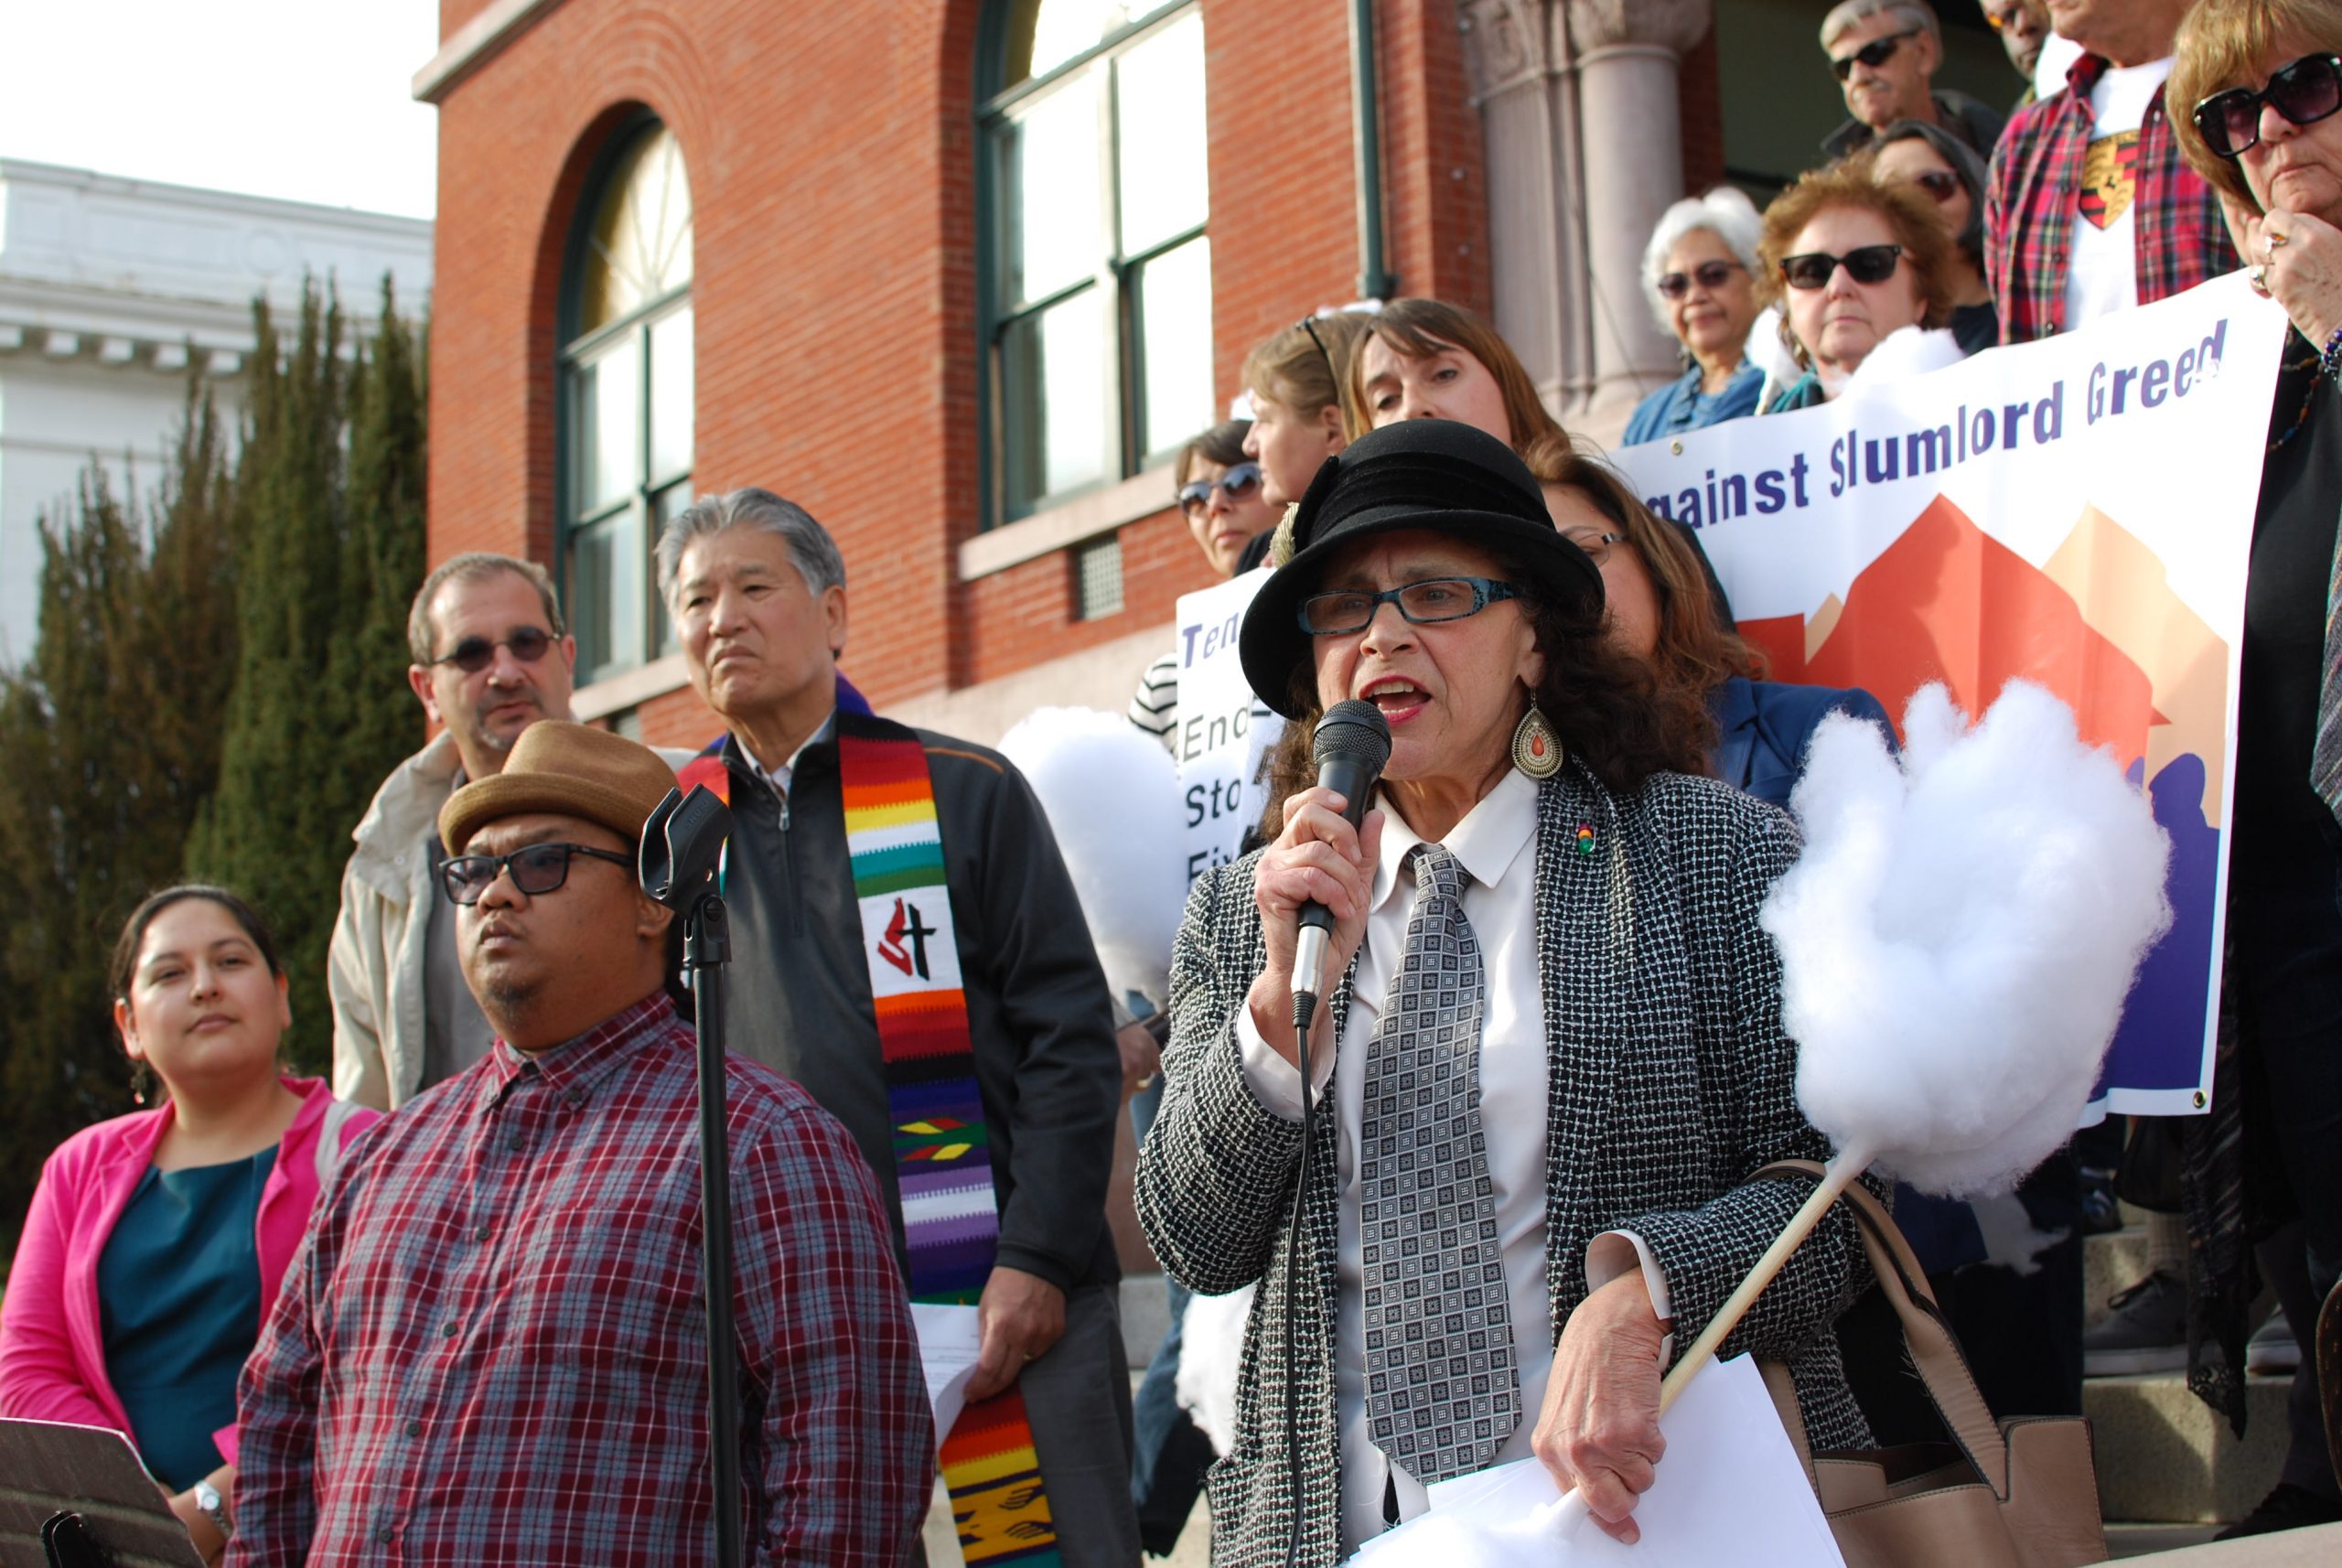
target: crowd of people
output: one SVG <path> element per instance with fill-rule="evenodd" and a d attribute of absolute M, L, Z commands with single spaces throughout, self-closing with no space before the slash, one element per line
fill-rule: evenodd
<path fill-rule="evenodd" d="M 1894 729 L 1876 695 L 1768 680 L 1699 542 L 1557 421 L 1499 332 L 1459 304 L 1402 298 L 1301 319 L 1245 358 L 1245 416 L 1200 433 L 1176 463 L 1176 501 L 1214 581 L 1258 572 L 1240 657 L 1262 709 L 1284 721 L 1247 854 L 1195 882 L 1162 997 L 1112 994 L 1043 808 L 999 753 L 879 716 L 840 671 L 850 626 L 846 561 L 820 521 L 763 488 L 705 498 L 664 523 L 656 574 L 693 687 L 724 728 L 702 752 L 661 751 L 574 720 L 575 646 L 544 570 L 505 555 L 456 555 L 415 596 L 407 679 L 435 736 L 386 780 L 355 832 L 330 951 L 332 1083 L 282 1073 L 288 988 L 266 920 L 229 888 L 167 887 L 129 914 L 114 956 L 114 1015 L 142 1109 L 73 1135 L 48 1160 L 0 1302 L 0 1413 L 124 1433 L 207 1561 L 706 1562 L 714 1538 L 693 1030 L 678 922 L 636 876 L 645 821 L 671 788 L 708 787 L 732 810 L 729 1119 L 742 1520 L 757 1563 L 910 1563 L 940 1473 L 962 1542 L 1104 1565 L 1168 1552 L 1209 1489 L 1217 1562 L 1330 1563 L 1425 1506 L 1427 1487 L 1509 1458 L 1538 1458 L 1621 1541 L 1658 1472 L 1660 1378 L 1803 1197 L 1762 1167 L 1829 1151 L 1797 1107 L 1777 954 L 1756 912 L 1799 844 L 1789 803 L 1816 728 L 1832 713 Z M 2342 1520 L 2308 1334 L 2342 1267 L 2342 15 L 2313 0 L 1986 0 L 2020 75 L 2055 34 L 2079 51 L 2061 88 L 1995 109 L 1933 84 L 1943 38 L 1925 0 L 1845 0 L 1821 28 L 1849 117 L 1767 207 L 1724 188 L 1671 207 L 1649 238 L 1642 281 L 1684 364 L 1633 412 L 1628 444 L 1785 412 L 2168 296 L 2239 267 L 2290 317 L 2251 543 L 2234 769 L 2220 1072 L 2209 1116 L 2085 1133 L 2014 1196 L 2039 1257 L 1999 1253 L 2004 1222 L 1903 1189 L 1895 1212 L 2001 1415 L 2079 1412 L 2085 1372 L 2190 1365 L 2208 1391 L 2294 1354 L 2284 1475 L 2240 1533 Z M 1851 1449 L 1928 1437 L 1846 1219 L 1825 1222 L 1729 1342 L 1786 1366 L 1814 1444 Z M 1117 1120 L 1141 1140 L 1133 1202 L 1170 1289 L 1173 1327 L 1133 1400 L 1106 1211 Z M 1225 1444 L 1207 1439 L 1176 1396 L 1187 1298 L 1254 1286 Z M 2151 1270 L 2085 1335 L 2080 1241 L 2117 1193 L 2153 1209 Z M 1318 786 L 1313 727 L 1356 700 L 1383 713 L 1392 746 L 1371 803 Z M 922 1373 L 923 1306 L 974 1309 L 966 1412 L 939 1433 Z M 1166 740 L 1179 729 L 1178 661 L 1144 672 L 1129 716 Z M 1330 961 L 1297 974 L 1295 917 L 1309 903 L 1331 913 Z M 1304 1078 L 1291 997 L 1318 991 Z"/>

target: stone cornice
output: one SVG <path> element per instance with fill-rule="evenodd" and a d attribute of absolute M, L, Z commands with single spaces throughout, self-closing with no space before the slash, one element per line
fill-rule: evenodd
<path fill-rule="evenodd" d="M 441 49 L 414 74 L 411 95 L 418 101 L 438 105 L 451 90 L 555 6 L 560 0 L 493 0 L 442 42 Z"/>

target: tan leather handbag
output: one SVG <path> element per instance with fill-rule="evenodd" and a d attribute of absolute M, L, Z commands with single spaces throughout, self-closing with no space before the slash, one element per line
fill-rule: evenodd
<path fill-rule="evenodd" d="M 2067 1568 L 2107 1560 L 2089 1426 L 2081 1416 L 1994 1418 L 1986 1406 L 1916 1258 L 1883 1204 L 1857 1184 L 1838 1199 L 1855 1219 L 1874 1273 L 1902 1323 L 1909 1356 L 1951 1434 L 1952 1442 L 1870 1451 L 1812 1453 L 1787 1368 L 1770 1363 L 1762 1369 L 1791 1442 L 1807 1469 L 1848 1568 Z M 1766 1166 L 1758 1175 L 1820 1179 L 1821 1165 L 1788 1160 Z"/>

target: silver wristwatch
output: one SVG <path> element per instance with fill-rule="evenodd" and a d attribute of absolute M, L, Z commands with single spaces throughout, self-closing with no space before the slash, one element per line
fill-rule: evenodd
<path fill-rule="evenodd" d="M 223 1541 L 232 1539 L 234 1530 L 224 1499 L 219 1490 L 207 1480 L 198 1480 L 190 1490 L 198 1506 L 212 1521 Z"/>

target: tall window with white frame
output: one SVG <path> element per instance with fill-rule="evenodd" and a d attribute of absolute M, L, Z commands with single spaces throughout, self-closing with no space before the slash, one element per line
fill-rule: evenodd
<path fill-rule="evenodd" d="M 562 291 L 559 553 L 565 604 L 579 644 L 578 676 L 581 684 L 632 670 L 674 647 L 673 634 L 656 593 L 650 560 L 661 523 L 689 504 L 694 422 L 692 197 L 680 146 L 665 125 L 650 120 L 619 135 L 583 203 Z"/>
<path fill-rule="evenodd" d="M 1209 424 L 1213 416 L 1211 300 L 1202 17 L 1193 0 L 1002 0 L 994 8 L 982 121 L 989 522 L 1009 521 L 1137 472 Z"/>

